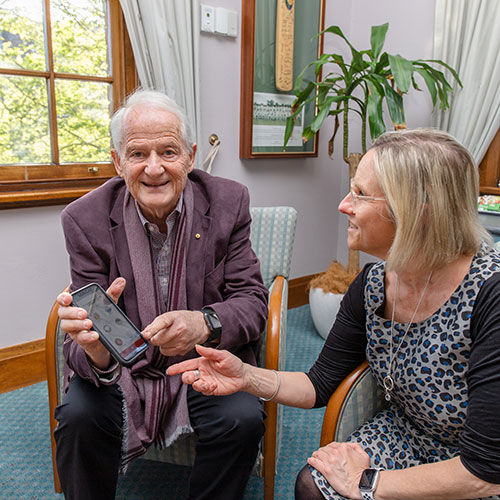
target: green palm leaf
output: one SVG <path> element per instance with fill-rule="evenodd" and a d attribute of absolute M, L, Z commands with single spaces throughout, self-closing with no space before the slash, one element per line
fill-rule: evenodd
<path fill-rule="evenodd" d="M 309 140 L 325 123 L 328 116 L 336 117 L 333 123 L 334 129 L 328 148 L 333 148 L 333 140 L 339 128 L 339 116 L 343 115 L 345 153 L 348 146 L 348 114 L 352 111 L 361 116 L 361 140 L 364 153 L 366 142 L 366 123 L 368 122 L 371 139 L 375 138 L 386 130 L 384 118 L 384 102 L 387 107 L 393 125 L 397 128 L 405 127 L 405 116 L 403 96 L 408 93 L 411 87 L 420 90 L 414 75 L 421 75 L 434 105 L 439 103 L 440 109 L 447 109 L 449 105 L 449 96 L 454 89 L 441 69 L 447 70 L 453 79 L 462 86 L 457 72 L 443 61 L 418 59 L 412 61 L 401 56 L 388 54 L 383 49 L 389 25 L 385 24 L 371 27 L 370 49 L 357 50 L 349 41 L 339 26 L 330 26 L 316 36 L 334 35 L 341 38 L 349 47 L 351 54 L 350 61 L 341 54 L 322 54 L 304 68 L 295 79 L 294 92 L 296 96 L 291 115 L 287 120 L 285 131 L 285 147 L 290 137 L 294 126 L 295 117 L 305 106 L 316 105 L 318 113 L 304 129 L 303 140 Z M 316 78 L 313 82 L 306 79 L 310 66 L 314 66 Z"/>

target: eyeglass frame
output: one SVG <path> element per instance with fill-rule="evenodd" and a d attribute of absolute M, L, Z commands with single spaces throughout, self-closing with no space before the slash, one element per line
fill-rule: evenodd
<path fill-rule="evenodd" d="M 351 196 L 353 212 L 357 211 L 356 210 L 357 203 L 359 200 L 364 201 L 386 201 L 386 198 L 382 197 L 377 197 L 357 194 L 353 191 L 354 183 L 354 179 L 351 179 L 350 184 L 350 196 Z"/>

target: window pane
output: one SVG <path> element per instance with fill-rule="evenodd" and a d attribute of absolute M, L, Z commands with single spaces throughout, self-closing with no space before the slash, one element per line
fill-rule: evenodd
<path fill-rule="evenodd" d="M 10 68 L 45 71 L 45 59 L 43 17 L 43 0 L 1 0 L 0 5 L 0 67 Z"/>
<path fill-rule="evenodd" d="M 103 76 L 108 76 L 107 40 L 106 35 L 106 3 L 102 0 L 51 0 L 52 35 L 54 58 L 54 71 L 59 72 Z"/>
<path fill-rule="evenodd" d="M 60 159 L 61 163 L 74 162 L 110 161 L 110 139 L 109 130 L 111 85 L 106 83 L 98 83 L 86 81 L 56 80 L 56 96 L 57 106 Z"/>
<path fill-rule="evenodd" d="M 2 164 L 51 163 L 48 113 L 48 99 L 45 79 L 28 77 L 0 76 L 0 156 Z"/>

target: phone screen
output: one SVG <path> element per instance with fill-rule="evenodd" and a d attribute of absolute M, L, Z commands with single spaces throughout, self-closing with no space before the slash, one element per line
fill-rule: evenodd
<path fill-rule="evenodd" d="M 148 348 L 148 343 L 141 335 L 139 331 L 123 312 L 113 301 L 98 284 L 90 284 L 72 293 L 73 301 L 73 305 L 85 309 L 93 324 L 93 329 L 99 333 L 101 342 L 105 345 L 114 357 L 121 363 L 126 365 L 130 364 L 143 352 Z"/>

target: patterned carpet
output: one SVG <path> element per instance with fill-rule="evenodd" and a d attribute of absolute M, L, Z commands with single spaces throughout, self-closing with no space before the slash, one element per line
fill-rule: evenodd
<path fill-rule="evenodd" d="M 0 395 L 0 500 L 62 500 L 64 496 L 54 493 L 53 486 L 48 419 L 47 383 L 40 383 L 19 390 Z M 324 409 L 306 410 L 284 408 L 284 430 L 275 488 L 275 499 L 292 500 L 295 477 L 312 451 L 318 447 L 321 424 Z M 130 468 L 128 472 L 119 482 L 117 500 L 180 500 L 186 496 L 189 468 L 138 459 Z M 306 371 L 314 361 L 324 341 L 314 330 L 308 305 L 288 311 L 287 370 Z M 244 500 L 259 500 L 263 498 L 263 479 L 251 476 Z"/>

